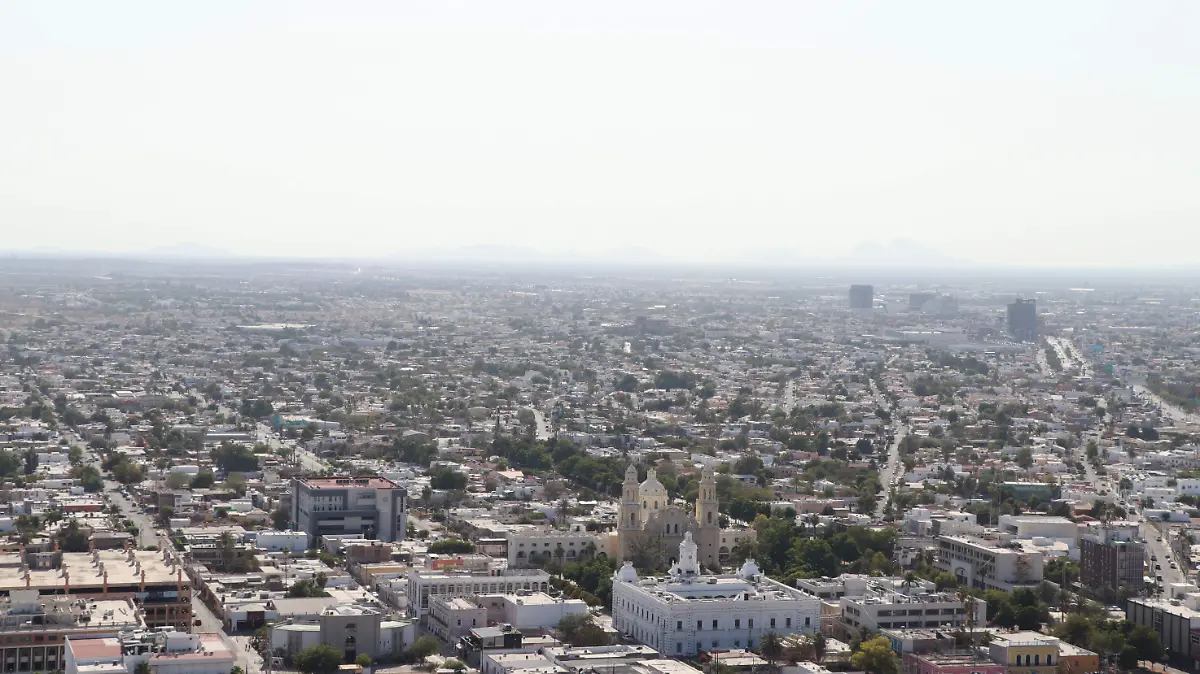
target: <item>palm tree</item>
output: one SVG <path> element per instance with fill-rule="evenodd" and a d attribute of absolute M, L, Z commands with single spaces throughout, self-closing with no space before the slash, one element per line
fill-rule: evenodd
<path fill-rule="evenodd" d="M 597 551 L 597 547 L 593 541 L 589 541 L 584 548 L 584 553 L 590 558 L 594 558 Z"/>
<path fill-rule="evenodd" d="M 900 586 L 904 587 L 907 591 L 906 594 L 911 594 L 911 588 L 919 584 L 919 579 L 915 572 L 910 571 L 905 574 L 904 579 Z"/>
<path fill-rule="evenodd" d="M 759 651 L 761 656 L 768 661 L 769 669 L 773 671 L 775 668 L 775 662 L 783 655 L 783 648 L 782 641 L 777 633 L 770 631 L 763 636 Z"/>
<path fill-rule="evenodd" d="M 556 509 L 556 515 L 558 515 L 558 524 L 565 526 L 567 517 L 569 513 L 569 503 L 568 499 L 564 498 L 558 502 Z"/>
<path fill-rule="evenodd" d="M 812 637 L 812 641 L 813 655 L 817 664 L 821 663 L 826 652 L 827 646 L 826 639 L 823 633 L 817 631 Z"/>

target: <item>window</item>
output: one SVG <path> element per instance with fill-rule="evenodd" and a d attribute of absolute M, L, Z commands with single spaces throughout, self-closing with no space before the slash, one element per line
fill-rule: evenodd
<path fill-rule="evenodd" d="M 749 618 L 751 619 L 748 619 L 748 628 L 753 630 L 754 626 L 754 622 L 753 618 Z"/>
<path fill-rule="evenodd" d="M 718 627 L 718 620 L 714 619 L 712 622 L 712 629 L 717 631 Z"/>
<path fill-rule="evenodd" d="M 1034 665 L 1040 665 L 1040 654 L 1034 656 Z"/>
<path fill-rule="evenodd" d="M 735 619 L 734 622 L 734 628 L 736 629 L 740 629 L 740 619 Z"/>
<path fill-rule="evenodd" d="M 1046 659 L 1046 663 L 1048 666 L 1053 664 L 1052 660 L 1053 656 L 1049 654 L 1048 654 Z"/>
<path fill-rule="evenodd" d="M 677 621 L 677 628 L 676 626 L 677 631 L 682 631 L 682 621 Z"/>
<path fill-rule="evenodd" d="M 770 627 L 774 628 L 776 625 L 776 620 L 775 618 L 771 618 L 770 621 Z"/>
<path fill-rule="evenodd" d="M 698 631 L 703 629 L 702 626 L 702 621 L 698 620 L 697 619 L 696 628 Z"/>
<path fill-rule="evenodd" d="M 807 627 L 811 626 L 811 619 L 810 617 L 806 617 L 805 620 L 805 626 Z"/>
<path fill-rule="evenodd" d="M 678 654 L 682 653 L 682 643 L 677 641 L 676 646 L 676 653 Z"/>
<path fill-rule="evenodd" d="M 792 626 L 792 619 L 791 617 L 787 617 L 785 621 L 785 626 L 789 628 Z"/>

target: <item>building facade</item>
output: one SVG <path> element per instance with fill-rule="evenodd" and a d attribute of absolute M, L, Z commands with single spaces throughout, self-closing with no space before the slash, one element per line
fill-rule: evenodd
<path fill-rule="evenodd" d="M 415 569 L 409 572 L 407 578 L 408 586 L 407 590 L 409 615 L 415 617 L 428 616 L 432 600 L 437 598 L 470 597 L 486 594 L 515 594 L 521 591 L 549 591 L 550 576 L 545 570 L 519 569 L 506 570 L 489 568 L 477 571 L 452 572 Z"/>
<path fill-rule="evenodd" d="M 942 628 L 986 624 L 986 602 L 980 600 L 970 601 L 970 606 L 951 592 L 906 592 L 882 591 L 855 597 L 844 596 L 840 600 L 843 628 L 837 636 L 848 641 L 863 628 L 873 632 L 883 629 L 906 628 Z"/>
<path fill-rule="evenodd" d="M 507 533 L 507 557 L 510 568 L 540 567 L 549 559 L 559 559 L 564 563 L 577 561 L 595 556 L 601 551 L 600 540 L 595 534 L 585 531 L 565 531 L 549 529 L 551 530 L 517 531 Z"/>
<path fill-rule="evenodd" d="M 404 540 L 407 522 L 407 491 L 388 478 L 377 477 L 313 477 L 293 479 L 292 519 L 297 530 L 308 535 L 310 544 L 320 535 L 362 534 L 365 538 L 391 542 Z"/>
<path fill-rule="evenodd" d="M 1036 341 L 1039 333 L 1036 305 L 1036 299 L 1016 299 L 1013 303 L 1007 304 L 1007 330 L 1010 337 L 1020 341 Z"/>
<path fill-rule="evenodd" d="M 747 561 L 736 575 L 702 575 L 698 548 L 688 531 L 679 546 L 679 558 L 665 577 L 640 579 L 632 564 L 627 561 L 613 576 L 613 626 L 621 633 L 669 656 L 692 656 L 715 649 L 756 648 L 766 633 L 790 634 L 815 632 L 820 627 L 820 600 L 763 576 L 753 561 Z"/>
<path fill-rule="evenodd" d="M 1008 674 L 1036 674 L 1040 671 L 1044 674 L 1058 666 L 1059 639 L 1036 632 L 1023 631 L 1009 634 L 995 635 L 988 648 L 992 661 L 1007 667 Z"/>
<path fill-rule="evenodd" d="M 936 565 L 939 570 L 954 574 L 959 584 L 982 590 L 997 590 L 1009 592 L 1021 587 L 1037 587 L 1043 581 L 1043 557 L 1040 552 L 1028 551 L 1018 545 L 1014 547 L 1000 547 L 990 542 L 963 536 L 939 536 L 938 543 Z"/>
<path fill-rule="evenodd" d="M 1084 536 L 1081 542 L 1080 580 L 1084 586 L 1092 588 L 1107 588 L 1114 590 L 1125 587 L 1136 593 L 1142 589 L 1144 581 L 1145 547 L 1140 543 L 1128 541 L 1102 541 L 1098 536 Z"/>
<path fill-rule="evenodd" d="M 671 552 L 678 549 L 687 534 L 697 547 L 700 563 L 711 568 L 718 568 L 720 541 L 719 507 L 714 471 L 706 466 L 702 472 L 694 515 L 682 508 L 671 504 L 666 488 L 658 480 L 654 469 L 649 470 L 646 480 L 638 484 L 636 467 L 632 465 L 627 468 L 618 515 L 618 555 L 621 560 L 629 560 L 643 547 Z"/>
<path fill-rule="evenodd" d="M 871 309 L 873 306 L 873 285 L 851 285 L 849 289 L 849 309 Z"/>

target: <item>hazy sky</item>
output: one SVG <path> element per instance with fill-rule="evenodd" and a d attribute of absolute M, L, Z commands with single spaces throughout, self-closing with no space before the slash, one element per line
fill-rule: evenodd
<path fill-rule="evenodd" d="M 115 2 L 29 2 L 0 4 L 0 250 L 48 247 L 117 251 L 195 242 L 251 254 L 382 255 L 425 248 L 486 244 L 528 246 L 565 255 L 640 247 L 683 258 L 719 260 L 751 250 L 792 250 L 815 256 L 842 255 L 861 243 L 906 238 L 973 261 L 1047 265 L 1146 265 L 1200 262 L 1200 2 L 800 2 L 511 2 Z"/>

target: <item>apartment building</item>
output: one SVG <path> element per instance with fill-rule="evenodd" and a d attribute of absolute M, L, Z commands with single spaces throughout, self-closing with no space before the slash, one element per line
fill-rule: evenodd
<path fill-rule="evenodd" d="M 1028 550 L 1019 543 L 1008 544 L 1002 547 L 990 541 L 962 536 L 939 536 L 938 543 L 936 565 L 938 569 L 955 575 L 959 583 L 977 589 L 1009 592 L 1021 587 L 1037 587 L 1043 580 L 1043 556 L 1040 552 Z"/>
<path fill-rule="evenodd" d="M 1081 540 L 1080 582 L 1086 587 L 1095 588 L 1107 587 L 1113 591 L 1123 586 L 1135 591 L 1140 590 L 1144 584 L 1145 548 L 1141 543 L 1115 540 L 1104 541 L 1102 537 L 1088 535 Z"/>
<path fill-rule="evenodd" d="M 389 479 L 376 477 L 319 477 L 293 478 L 293 491 L 292 518 L 297 530 L 308 535 L 310 541 L 325 535 L 362 534 L 365 538 L 391 542 L 404 540 L 407 521 L 407 490 Z"/>

